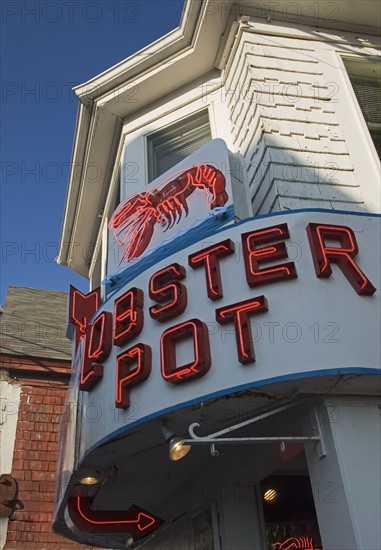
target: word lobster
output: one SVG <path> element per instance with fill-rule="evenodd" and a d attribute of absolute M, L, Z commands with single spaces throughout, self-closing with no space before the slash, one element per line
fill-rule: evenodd
<path fill-rule="evenodd" d="M 224 206 L 229 198 L 226 192 L 226 181 L 223 173 L 207 163 L 198 166 L 194 166 L 182 172 L 175 174 L 176 178 L 167 183 L 168 178 L 146 192 L 133 194 L 122 201 L 113 214 L 109 225 L 119 246 L 125 246 L 124 260 L 129 261 L 142 255 L 150 243 L 156 223 L 162 224 L 165 232 L 181 220 L 183 209 L 187 216 L 189 211 L 187 203 L 187 199 L 197 188 L 206 190 L 206 204 L 212 208 Z"/>

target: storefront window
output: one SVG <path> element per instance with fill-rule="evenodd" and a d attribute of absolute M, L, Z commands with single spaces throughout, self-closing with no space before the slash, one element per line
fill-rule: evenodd
<path fill-rule="evenodd" d="M 267 550 L 291 550 L 295 549 L 314 550 L 322 549 L 321 540 L 316 515 L 313 495 L 308 475 L 272 475 L 262 481 L 261 487 L 265 524 Z"/>

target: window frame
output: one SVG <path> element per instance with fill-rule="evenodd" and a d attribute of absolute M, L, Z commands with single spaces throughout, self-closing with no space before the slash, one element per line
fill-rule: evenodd
<path fill-rule="evenodd" d="M 369 64 L 381 67 L 381 59 L 375 56 L 369 56 L 365 57 L 357 55 L 345 55 L 341 54 L 340 59 L 348 86 L 348 90 L 351 96 L 352 101 L 355 107 L 363 129 L 367 136 L 367 139 L 373 153 L 375 155 L 379 162 L 381 162 L 381 153 L 379 154 L 377 150 L 364 113 L 362 109 L 351 79 L 352 76 L 348 66 L 347 63 L 362 64 Z"/>
<path fill-rule="evenodd" d="M 192 123 L 197 123 L 197 117 L 200 121 L 201 117 L 206 117 L 209 127 L 209 133 L 208 140 L 212 139 L 211 123 L 209 110 L 205 108 L 196 111 L 162 127 L 150 133 L 145 135 L 147 152 L 146 160 L 147 164 L 147 172 L 149 181 L 153 181 L 161 175 L 157 170 L 157 162 L 155 154 L 155 146 L 153 143 L 153 139 L 158 138 L 160 133 L 164 134 L 163 138 L 164 142 L 163 148 L 167 146 L 168 141 L 174 139 L 167 136 L 167 140 L 164 133 L 174 131 L 176 126 L 178 126 L 180 130 L 185 129 L 188 123 L 189 127 Z M 183 129 L 179 126 L 183 123 Z M 201 143 L 200 147 L 205 143 Z M 177 164 L 176 162 L 173 166 Z"/>
<path fill-rule="evenodd" d="M 355 178 L 360 183 L 364 200 L 364 209 L 369 212 L 380 212 L 380 185 L 381 167 L 378 155 L 351 83 L 344 63 L 343 58 L 362 59 L 376 62 L 380 59 L 374 48 L 360 48 L 356 45 L 331 44 L 328 49 L 325 42 L 319 43 L 316 52 L 324 69 L 323 78 L 328 85 L 334 83 L 337 91 L 333 100 L 335 104 L 335 115 L 340 133 L 343 137 L 353 166 Z"/>

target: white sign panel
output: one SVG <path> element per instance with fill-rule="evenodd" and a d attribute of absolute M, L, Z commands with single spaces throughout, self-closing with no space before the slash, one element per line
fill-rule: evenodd
<path fill-rule="evenodd" d="M 108 274 L 112 275 L 123 270 L 149 256 L 159 247 L 162 254 L 171 247 L 174 240 L 186 246 L 212 232 L 233 219 L 233 202 L 228 148 L 222 139 L 215 139 L 202 147 L 149 184 L 143 192 L 131 194 L 120 203 L 113 214 L 109 223 L 110 239 L 108 266 Z"/>
<path fill-rule="evenodd" d="M 102 361 L 103 371 L 84 394 L 81 452 L 82 456 L 101 443 L 139 423 L 173 410 L 223 395 L 280 381 L 335 374 L 378 373 L 380 368 L 380 216 L 320 211 L 301 211 L 257 218 L 224 228 L 206 240 L 198 242 L 148 268 L 107 300 L 93 318 L 92 323 L 103 330 L 94 331 L 90 356 L 97 361 L 87 372 L 87 384 Z M 106 346 L 106 323 L 112 325 L 112 337 Z"/>

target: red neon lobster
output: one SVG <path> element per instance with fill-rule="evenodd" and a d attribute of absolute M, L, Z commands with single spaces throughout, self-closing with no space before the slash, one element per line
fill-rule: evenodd
<path fill-rule="evenodd" d="M 308 550 L 315 550 L 312 539 L 311 537 L 292 537 L 282 542 L 276 542 L 272 544 L 273 547 L 277 547 L 277 550 L 289 550 L 293 549 Z"/>
<path fill-rule="evenodd" d="M 183 209 L 188 214 L 187 197 L 193 193 L 197 188 L 204 189 L 206 193 L 206 204 L 212 208 L 225 206 L 228 196 L 225 190 L 226 182 L 224 175 L 218 170 L 209 164 L 202 164 L 174 174 L 175 178 L 168 182 L 164 180 L 155 187 L 143 193 L 134 193 L 121 202 L 113 214 L 108 227 L 114 231 L 115 239 L 121 247 L 127 242 L 124 256 L 127 261 L 140 256 L 146 249 L 152 237 L 154 227 L 157 222 L 165 226 L 165 231 L 180 221 Z"/>

